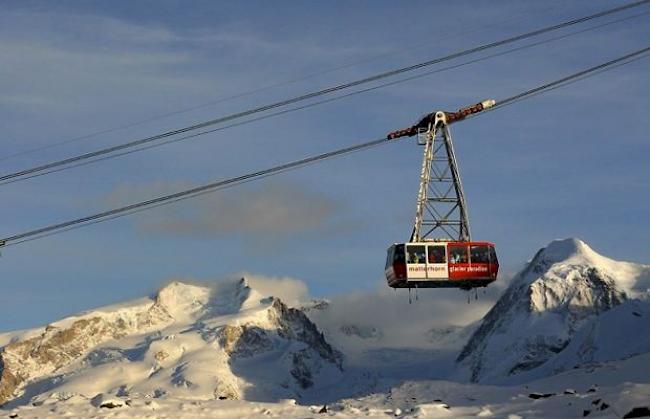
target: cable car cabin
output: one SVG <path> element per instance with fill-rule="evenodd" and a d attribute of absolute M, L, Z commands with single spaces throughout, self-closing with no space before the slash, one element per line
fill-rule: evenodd
<path fill-rule="evenodd" d="M 478 287 L 484 287 L 496 280 L 499 266 L 494 244 L 487 242 L 451 242 L 427 242 L 396 244 L 392 245 L 388 250 L 385 273 L 389 286 L 395 288 L 457 288 L 468 289 Z"/>

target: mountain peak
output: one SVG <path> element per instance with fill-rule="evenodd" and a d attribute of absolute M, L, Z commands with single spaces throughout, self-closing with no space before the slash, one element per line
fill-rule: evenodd
<path fill-rule="evenodd" d="M 539 251 L 528 265 L 514 277 L 508 288 L 490 311 L 464 348 L 457 360 L 469 368 L 472 381 L 494 382 L 507 380 L 516 375 L 538 368 L 556 355 L 569 345 L 575 333 L 588 321 L 620 305 L 632 297 L 642 296 L 650 283 L 647 266 L 612 260 L 595 252 L 580 239 L 570 238 L 554 241 Z"/>
<path fill-rule="evenodd" d="M 650 266 L 630 262 L 618 261 L 602 255 L 595 251 L 582 240 L 575 238 L 568 238 L 560 240 L 554 240 L 545 247 L 540 249 L 524 270 L 518 277 L 518 281 L 528 283 L 537 280 L 541 277 L 548 278 L 559 272 L 555 277 L 569 278 L 568 271 L 581 267 L 587 269 L 596 270 L 601 274 L 615 280 L 616 286 L 632 297 L 637 298 L 650 298 Z"/>
<path fill-rule="evenodd" d="M 242 278 L 223 281 L 216 283 L 194 284 L 177 280 L 171 282 L 160 289 L 155 296 L 156 305 L 162 308 L 176 320 L 187 319 L 210 312 L 216 314 L 230 314 L 259 306 L 261 300 L 264 296 L 249 286 L 248 279 Z"/>
<path fill-rule="evenodd" d="M 548 244 L 541 252 L 547 260 L 558 262 L 573 258 L 573 257 L 580 256 L 588 257 L 594 255 L 599 255 L 594 251 L 583 241 L 577 238 L 568 238 L 562 239 L 555 240 Z"/>
<path fill-rule="evenodd" d="M 175 319 L 180 315 L 186 315 L 195 312 L 203 307 L 209 302 L 211 291 L 208 287 L 194 285 L 178 281 L 173 281 L 159 290 L 156 296 L 156 303 L 165 308 Z"/>
<path fill-rule="evenodd" d="M 155 298 L 157 300 L 169 301 L 174 300 L 189 300 L 200 299 L 204 297 L 206 293 L 209 293 L 211 288 L 208 284 L 195 284 L 178 280 L 174 280 L 161 287 L 156 293 Z"/>
<path fill-rule="evenodd" d="M 587 255 L 594 252 L 587 244 L 581 240 L 574 237 L 568 237 L 570 238 L 554 240 L 545 247 L 543 251 L 545 256 L 550 259 L 554 259 L 558 261 L 565 260 L 577 255 Z"/>

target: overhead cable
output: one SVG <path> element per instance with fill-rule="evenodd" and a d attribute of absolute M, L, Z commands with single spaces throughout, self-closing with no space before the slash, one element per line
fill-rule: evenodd
<path fill-rule="evenodd" d="M 443 62 L 512 43 L 564 28 L 640 6 L 650 2 L 650 0 L 641 0 L 626 4 L 591 15 L 574 19 L 490 43 L 471 48 L 412 65 L 395 69 L 357 80 L 308 93 L 284 100 L 213 119 L 174 130 L 78 155 L 0 176 L 0 183 L 42 172 L 51 172 L 60 167 L 75 164 L 82 161 L 94 159 L 124 150 L 145 145 L 166 138 L 249 116 L 328 94 L 402 74 Z"/>
<path fill-rule="evenodd" d="M 307 80 L 330 73 L 379 60 L 383 58 L 390 57 L 431 45 L 428 39 L 426 41 L 401 47 L 398 51 L 386 52 L 344 64 L 331 67 L 294 78 L 281 81 L 219 98 L 196 105 L 151 116 L 150 117 L 103 129 L 66 139 L 0 156 L 0 162 L 14 158 L 73 143 L 110 133 L 131 128 L 172 116 L 183 114 L 202 109 L 237 99 L 251 96 L 255 94 Z M 463 28 L 461 31 L 436 38 L 437 42 L 481 32 L 491 28 L 497 28 L 509 23 L 519 21 L 528 16 L 520 15 L 471 29 Z M 541 10 L 546 11 L 554 7 L 546 7 Z"/>
<path fill-rule="evenodd" d="M 210 192 L 246 182 L 258 178 L 262 178 L 325 160 L 374 147 L 386 142 L 386 137 L 382 138 L 302 159 L 267 169 L 224 180 L 214 182 L 179 192 L 136 203 L 69 221 L 48 226 L 2 239 L 0 239 L 0 245 L 13 242 L 67 228 L 105 218 L 164 203 L 169 203 L 199 195 L 206 192 Z"/>
<path fill-rule="evenodd" d="M 54 224 L 10 236 L 0 240 L 0 246 L 5 245 L 9 246 L 55 234 L 74 228 L 109 220 L 143 210 L 168 204 L 243 183 L 271 176 L 329 159 L 385 144 L 399 140 L 387 136 L 378 139 L 310 157 L 236 177 L 207 184 L 172 194 L 166 195 L 68 221 Z M 576 80 L 582 79 L 622 65 L 628 64 L 636 59 L 648 57 L 650 52 L 650 46 L 631 53 L 534 88 L 498 101 L 490 110 L 495 110 L 508 105 L 555 89 Z"/>
<path fill-rule="evenodd" d="M 399 84 L 426 77 L 446 71 L 460 68 L 469 65 L 553 42 L 607 26 L 650 14 L 648 11 L 607 22 L 576 31 L 523 45 L 447 66 L 431 70 L 395 80 L 379 84 L 366 88 L 331 97 L 299 106 L 285 109 L 225 125 L 158 142 L 150 143 L 140 147 L 126 150 L 117 153 L 82 161 L 66 166 L 51 169 L 16 178 L 0 181 L 0 186 L 47 175 L 74 168 L 155 148 L 179 142 L 211 133 L 218 132 L 260 121 L 325 104 Z"/>

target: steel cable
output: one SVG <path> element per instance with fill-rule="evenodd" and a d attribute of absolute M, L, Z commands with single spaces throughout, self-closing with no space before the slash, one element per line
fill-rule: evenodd
<path fill-rule="evenodd" d="M 374 140 L 298 160 L 288 163 L 236 177 L 210 183 L 186 190 L 98 213 L 68 221 L 51 225 L 10 236 L 0 240 L 0 246 L 4 245 L 9 246 L 63 232 L 71 229 L 101 222 L 160 206 L 208 193 L 221 189 L 260 179 L 329 159 L 397 141 L 397 139 L 388 140 L 387 136 Z M 494 110 L 558 88 L 598 73 L 628 64 L 638 59 L 647 57 L 650 52 L 650 46 L 620 57 L 525 91 L 502 100 L 489 110 Z"/>
<path fill-rule="evenodd" d="M 80 141 L 106 134 L 142 125 L 147 123 L 209 107 L 236 99 L 247 97 L 261 92 L 307 80 L 323 75 L 360 65 L 376 61 L 382 58 L 391 57 L 410 51 L 419 49 L 430 44 L 429 39 L 427 41 L 403 48 L 398 51 L 380 54 L 367 58 L 318 71 L 294 78 L 278 82 L 220 98 L 207 102 L 185 108 L 167 112 L 139 120 L 77 136 L 64 140 L 20 151 L 0 157 L 1 162 L 17 157 Z M 483 31 L 490 28 L 498 28 L 505 24 L 522 20 L 522 15 L 520 15 L 469 30 L 465 29 L 456 33 L 436 38 L 439 41 L 465 36 Z M 545 7 L 542 11 L 553 9 L 553 7 Z"/>
<path fill-rule="evenodd" d="M 302 105 L 219 127 L 155 143 L 147 144 L 139 148 L 126 150 L 119 153 L 99 157 L 95 159 L 82 161 L 71 165 L 52 169 L 17 178 L 0 181 L 0 186 L 46 175 L 126 155 L 175 143 L 211 133 L 218 132 L 232 128 L 245 125 L 321 105 L 387 87 L 429 76 L 450 70 L 455 69 L 494 58 L 546 44 L 607 26 L 650 14 L 648 11 L 565 34 L 524 45 L 448 66 L 432 70 L 378 85 Z"/>
<path fill-rule="evenodd" d="M 436 64 L 526 39 L 619 12 L 643 5 L 650 2 L 650 0 L 640 0 L 587 16 L 571 20 L 497 41 L 450 54 L 427 61 L 381 73 L 354 81 L 330 87 L 277 102 L 206 121 L 196 124 L 148 137 L 89 152 L 0 176 L 0 183 L 40 172 L 49 171 L 53 169 L 117 152 L 122 150 L 140 146 L 159 140 L 214 125 L 242 118 L 248 116 L 321 96 L 364 84 L 369 83 Z"/>

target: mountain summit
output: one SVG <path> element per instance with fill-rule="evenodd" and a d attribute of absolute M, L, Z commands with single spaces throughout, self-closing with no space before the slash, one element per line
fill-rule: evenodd
<path fill-rule="evenodd" d="M 539 251 L 523 270 L 515 276 L 507 290 L 485 317 L 459 355 L 457 361 L 473 382 L 515 382 L 554 358 L 568 347 L 576 333 L 587 323 L 633 298 L 643 300 L 647 298 L 650 281 L 650 267 L 626 262 L 618 262 L 600 255 L 579 239 L 555 240 Z"/>
<path fill-rule="evenodd" d="M 281 398 L 300 398 L 302 394 L 339 377 L 342 370 L 342 355 L 329 345 L 313 323 L 299 310 L 288 307 L 277 298 L 261 296 L 242 279 L 218 284 L 211 287 L 174 282 L 164 287 L 153 297 L 90 311 L 55 322 L 45 327 L 10 336 L 0 335 L 0 404 L 36 402 L 45 397 L 65 400 L 76 395 L 90 398 L 99 395 L 157 397 L 166 394 L 197 399 L 228 399 L 271 400 Z"/>

